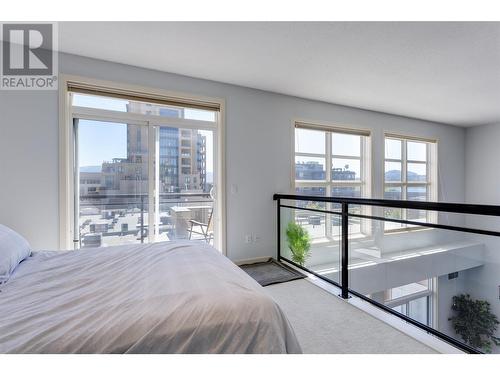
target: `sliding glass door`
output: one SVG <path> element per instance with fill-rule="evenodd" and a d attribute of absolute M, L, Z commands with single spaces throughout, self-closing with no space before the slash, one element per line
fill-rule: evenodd
<path fill-rule="evenodd" d="M 159 131 L 159 214 L 160 226 L 158 237 L 162 240 L 182 239 L 203 240 L 209 243 L 214 244 L 214 207 L 215 192 L 214 183 L 214 143 L 213 131 L 168 127 L 160 126 Z"/>
<path fill-rule="evenodd" d="M 198 110 L 159 108 L 158 117 L 147 113 L 129 116 L 101 108 L 95 108 L 95 103 L 109 106 L 110 98 L 100 101 L 98 97 L 90 101 L 94 108 L 75 106 L 73 118 L 74 148 L 74 231 L 73 240 L 76 248 L 106 247 L 119 245 L 178 240 L 201 241 L 218 246 L 219 212 L 217 201 L 217 156 L 216 115 Z M 126 110 L 134 112 L 142 107 L 127 103 Z M 79 104 L 85 104 L 85 98 L 76 98 Z"/>
<path fill-rule="evenodd" d="M 74 183 L 78 188 L 76 211 L 78 231 L 75 240 L 81 248 L 128 244 L 148 241 L 149 220 L 149 161 L 148 126 L 79 119 L 74 119 L 77 162 L 75 170 L 78 176 Z"/>

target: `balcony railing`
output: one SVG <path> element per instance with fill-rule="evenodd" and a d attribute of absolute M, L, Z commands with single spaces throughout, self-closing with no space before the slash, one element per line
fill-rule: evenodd
<path fill-rule="evenodd" d="M 275 194 L 273 199 L 277 201 L 277 258 L 340 288 L 340 296 L 345 299 L 355 296 L 384 310 L 468 353 L 499 352 L 500 342 L 495 339 L 498 326 L 494 321 L 500 310 L 498 278 L 500 264 L 488 254 L 499 249 L 500 206 L 375 199 L 327 197 L 281 194 Z M 397 215 L 398 209 L 410 212 L 430 212 L 434 215 Z M 480 305 L 480 312 L 471 319 L 463 318 Z M 401 228 L 396 232 L 385 227 L 386 222 L 394 223 Z M 400 219 L 400 217 L 420 219 Z"/>
<path fill-rule="evenodd" d="M 139 242 L 144 244 L 148 239 L 149 225 L 148 221 L 149 203 L 147 194 L 123 194 L 97 195 L 80 195 L 79 200 L 79 236 L 74 240 L 82 247 L 89 247 L 108 246 Z M 159 241 L 167 241 L 177 239 L 189 239 L 209 240 L 213 239 L 193 235 L 190 239 L 190 219 L 202 223 L 208 223 L 213 210 L 213 200 L 209 193 L 162 193 L 159 197 L 159 222 L 155 224 Z"/>

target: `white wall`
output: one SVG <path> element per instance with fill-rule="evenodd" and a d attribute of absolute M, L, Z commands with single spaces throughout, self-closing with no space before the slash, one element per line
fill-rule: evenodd
<path fill-rule="evenodd" d="M 499 171 L 500 155 L 500 124 L 492 124 L 483 126 L 468 128 L 466 132 L 466 202 L 471 203 L 491 204 L 500 205 L 500 175 Z M 500 300 L 499 296 L 500 280 L 500 237 L 476 236 L 485 244 L 485 265 L 473 271 L 468 271 L 465 281 L 466 291 L 475 298 L 489 301 L 494 312 L 500 320 Z M 467 224 L 474 227 L 499 231 L 500 226 L 500 219 L 489 217 L 468 217 Z M 500 352 L 500 347 L 496 347 L 496 353 Z M 500 335 L 500 328 L 496 335 Z"/>
<path fill-rule="evenodd" d="M 30 240 L 36 248 L 53 248 L 57 246 L 59 238 L 58 225 L 58 145 L 57 92 L 10 92 L 0 90 L 0 223 L 10 226 L 20 232 Z"/>
<path fill-rule="evenodd" d="M 500 151 L 500 124 L 491 124 L 482 126 L 467 128 L 466 133 L 466 173 L 467 177 L 466 182 L 466 200 L 471 203 L 492 204 L 500 204 L 500 175 L 499 171 Z"/>
<path fill-rule="evenodd" d="M 455 334 L 452 323 L 448 320 L 452 315 L 452 311 L 451 309 L 453 296 L 463 293 L 465 286 L 464 278 L 465 273 L 470 272 L 470 270 L 458 272 L 458 277 L 454 279 L 449 280 L 447 275 L 445 275 L 438 277 L 438 291 L 437 304 L 438 316 L 436 317 L 437 321 L 437 329 L 442 332 L 455 338 L 460 340 L 460 336 Z"/>
<path fill-rule="evenodd" d="M 226 186 L 237 185 L 238 191 L 233 195 L 227 188 L 227 253 L 231 259 L 241 259 L 275 255 L 276 234 L 275 223 L 275 207 L 271 196 L 276 192 L 288 192 L 290 188 L 292 118 L 299 118 L 373 129 L 373 195 L 381 198 L 383 179 L 383 132 L 387 131 L 439 139 L 439 200 L 462 202 L 465 196 L 464 181 L 464 129 L 456 127 L 302 99 L 230 85 L 70 55 L 62 54 L 59 63 L 60 71 L 64 73 L 202 95 L 226 98 Z M 56 248 L 58 243 L 58 117 L 56 93 L 0 92 L 0 174 L 2 181 L 0 185 L 0 221 L 23 233 L 32 243 L 35 248 Z M 244 244 L 245 233 L 253 233 L 261 238 L 257 244 Z"/>

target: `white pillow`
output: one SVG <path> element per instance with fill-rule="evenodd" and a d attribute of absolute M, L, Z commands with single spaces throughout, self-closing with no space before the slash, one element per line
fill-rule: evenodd
<path fill-rule="evenodd" d="M 0 224 L 0 284 L 5 283 L 20 262 L 29 257 L 31 253 L 31 249 L 28 241 L 16 232 L 5 226 Z"/>

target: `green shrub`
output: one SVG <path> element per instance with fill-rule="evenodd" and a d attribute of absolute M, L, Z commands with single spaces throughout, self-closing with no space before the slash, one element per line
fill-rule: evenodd
<path fill-rule="evenodd" d="M 486 352 L 491 352 L 491 344 L 500 345 L 500 338 L 494 336 L 499 322 L 496 316 L 490 310 L 490 303 L 483 300 L 475 300 L 471 299 L 469 294 L 461 294 L 453 297 L 452 310 L 456 315 L 448 319 L 452 322 L 455 332 L 461 336 L 466 343 L 478 349 L 482 349 Z"/>

